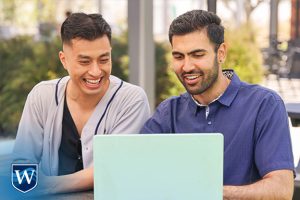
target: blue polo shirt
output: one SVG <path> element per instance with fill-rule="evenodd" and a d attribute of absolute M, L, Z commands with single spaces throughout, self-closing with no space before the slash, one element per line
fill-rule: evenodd
<path fill-rule="evenodd" d="M 196 104 L 189 93 L 185 93 L 177 97 L 172 97 L 166 100 L 159 105 L 154 114 L 145 124 L 140 133 L 222 133 L 224 136 L 224 185 L 243 185 L 252 183 L 260 179 L 265 175 L 274 170 L 287 169 L 294 170 L 290 135 L 287 115 L 283 101 L 275 92 L 263 87 L 242 82 L 235 73 L 231 70 L 231 82 L 221 97 L 209 104 L 208 108 Z"/>

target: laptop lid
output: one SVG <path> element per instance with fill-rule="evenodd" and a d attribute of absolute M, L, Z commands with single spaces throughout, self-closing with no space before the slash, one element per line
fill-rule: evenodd
<path fill-rule="evenodd" d="M 223 189 L 223 134 L 154 134 L 144 135 L 140 134 L 136 135 L 131 135 L 96 135 L 94 138 L 94 196 L 96 200 L 197 200 L 202 199 L 219 200 L 223 199 L 222 195 Z"/>

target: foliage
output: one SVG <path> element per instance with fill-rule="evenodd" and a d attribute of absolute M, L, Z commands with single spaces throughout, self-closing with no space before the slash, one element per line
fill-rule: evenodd
<path fill-rule="evenodd" d="M 128 81 L 129 70 L 128 69 L 129 60 L 128 53 L 127 33 L 128 32 L 123 32 L 123 34 L 118 37 L 113 37 L 112 42 L 112 74 L 122 79 L 123 80 Z"/>
<path fill-rule="evenodd" d="M 15 16 L 16 4 L 15 0 L 2 0 L 2 3 L 1 1 L 0 6 L 2 6 L 1 12 L 2 12 L 3 21 L 9 21 L 9 22 L 13 21 Z"/>
<path fill-rule="evenodd" d="M 239 76 L 241 80 L 251 83 L 258 83 L 262 81 L 263 76 L 262 57 L 259 49 L 255 42 L 255 39 L 251 33 L 250 34 L 249 28 L 243 27 L 245 28 L 240 28 L 236 30 L 227 30 L 226 36 L 225 36 L 228 47 L 228 52 L 226 60 L 224 64 L 225 68 L 234 69 Z"/>
<path fill-rule="evenodd" d="M 178 80 L 174 72 L 170 70 L 169 66 L 168 68 L 170 62 L 170 58 L 169 45 L 164 43 L 156 43 L 155 46 L 155 53 L 156 79 L 155 87 L 156 93 L 156 100 L 155 102 L 156 106 L 161 102 L 167 98 L 171 96 L 178 95 L 184 91 L 184 89 L 180 82 Z"/>
<path fill-rule="evenodd" d="M 60 48 L 60 43 L 58 39 L 56 39 L 51 43 L 46 43 L 34 41 L 31 37 L 19 37 L 9 40 L 4 40 L 0 42 L 0 70 L 2 79 L 0 81 L 0 94 L 1 92 L 0 101 L 0 133 L 14 133 L 16 129 L 27 94 L 35 84 L 42 80 L 52 79 L 62 75 L 64 72 L 57 57 L 58 52 Z"/>

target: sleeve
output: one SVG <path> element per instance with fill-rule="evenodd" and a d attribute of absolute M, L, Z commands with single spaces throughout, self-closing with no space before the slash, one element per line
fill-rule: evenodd
<path fill-rule="evenodd" d="M 270 98 L 262 104 L 258 116 L 257 121 L 257 125 L 255 134 L 255 148 L 254 152 L 255 156 L 255 162 L 259 172 L 262 177 L 268 173 L 275 170 L 288 169 L 293 170 L 294 168 L 291 141 L 288 121 L 288 117 L 286 111 L 283 101 L 279 99 Z"/>
<path fill-rule="evenodd" d="M 127 97 L 123 98 L 123 102 L 121 104 L 121 108 L 118 114 L 117 115 L 115 122 L 110 132 L 110 134 L 118 134 L 123 133 L 130 134 L 134 133 L 137 134 L 145 122 L 150 116 L 150 110 L 148 101 L 147 97 L 145 93 L 142 89 L 139 89 L 132 92 L 127 91 L 126 94 Z"/>
<path fill-rule="evenodd" d="M 25 104 L 19 125 L 13 151 L 13 156 L 14 160 L 29 160 L 32 162 L 39 163 L 41 158 L 43 142 L 43 135 L 42 114 L 41 109 L 37 105 L 38 95 L 34 89 L 29 93 Z"/>
<path fill-rule="evenodd" d="M 171 129 L 167 127 L 169 123 L 168 124 L 168 119 L 167 115 L 165 111 L 166 110 L 167 102 L 165 101 L 160 104 L 151 118 L 146 121 L 146 122 L 140 131 L 141 134 L 158 133 L 171 133 Z"/>

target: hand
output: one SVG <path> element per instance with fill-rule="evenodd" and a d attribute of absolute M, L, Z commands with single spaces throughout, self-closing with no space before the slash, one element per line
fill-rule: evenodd
<path fill-rule="evenodd" d="M 39 192 L 42 194 L 53 194 L 70 192 L 74 192 L 88 190 L 93 188 L 93 168 L 94 167 L 81 170 L 75 173 L 61 176 L 46 176 L 42 173 L 40 173 L 39 177 L 40 181 Z"/>

